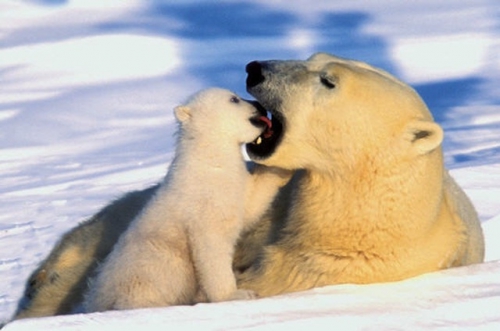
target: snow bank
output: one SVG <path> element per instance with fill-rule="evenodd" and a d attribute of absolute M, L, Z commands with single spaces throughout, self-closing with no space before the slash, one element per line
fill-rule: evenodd
<path fill-rule="evenodd" d="M 500 261 L 465 267 L 425 275 L 399 282 L 368 285 L 346 285 L 332 286 L 252 301 L 239 301 L 189 306 L 122 311 L 22 320 L 10 324 L 3 330 L 10 331 L 33 330 L 113 330 L 120 329 L 215 330 L 281 330 L 300 329 L 329 330 L 333 329 L 348 330 L 427 330 L 431 329 L 458 330 L 495 330 L 500 324 L 500 315 L 497 310 L 500 305 L 500 283 L 497 278 L 500 271 Z"/>

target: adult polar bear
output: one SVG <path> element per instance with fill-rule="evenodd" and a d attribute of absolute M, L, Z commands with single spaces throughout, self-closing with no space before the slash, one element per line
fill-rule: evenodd
<path fill-rule="evenodd" d="M 256 291 L 262 296 L 302 290 L 317 286 L 342 283 L 366 283 L 396 280 L 443 268 L 481 262 L 485 253 L 481 228 L 472 204 L 444 169 L 441 149 L 442 131 L 433 121 L 425 105 L 413 90 L 387 73 L 363 63 L 341 59 L 327 54 L 316 54 L 306 61 L 277 61 L 253 62 L 247 66 L 249 92 L 270 111 L 274 113 L 273 125 L 274 135 L 263 138 L 260 145 L 249 145 L 247 149 L 252 159 L 260 163 L 298 170 L 289 184 L 282 189 L 268 213 L 255 231 L 242 238 L 235 253 L 234 266 L 242 270 L 251 262 L 253 266 L 241 275 L 238 286 Z M 109 205 L 87 222 L 65 235 L 49 256 L 31 276 L 26 291 L 26 304 L 21 304 L 17 318 L 66 313 L 80 300 L 86 280 L 95 268 L 96 261 L 102 260 L 135 214 L 146 204 L 157 188 L 153 187 L 142 191 L 131 193 Z"/>
<path fill-rule="evenodd" d="M 273 128 L 282 128 L 280 136 L 264 139 L 260 145 L 247 145 L 248 154 L 258 163 L 289 169 L 301 169 L 281 198 L 287 203 L 285 214 L 273 215 L 273 219 L 284 224 L 273 242 L 267 244 L 259 261 L 243 274 L 239 282 L 239 287 L 255 290 L 261 297 L 332 284 L 385 282 L 399 280 L 436 270 L 482 262 L 484 255 L 484 242 L 479 220 L 472 204 L 444 168 L 441 147 L 443 133 L 424 103 L 415 91 L 387 73 L 366 64 L 320 53 L 305 61 L 275 61 L 253 62 L 247 65 L 247 89 L 274 117 Z"/>

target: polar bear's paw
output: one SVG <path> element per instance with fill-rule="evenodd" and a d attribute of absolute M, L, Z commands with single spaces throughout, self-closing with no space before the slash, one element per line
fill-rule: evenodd
<path fill-rule="evenodd" d="M 238 289 L 227 299 L 230 300 L 248 300 L 255 299 L 259 297 L 257 293 L 256 292 L 252 290 Z"/>

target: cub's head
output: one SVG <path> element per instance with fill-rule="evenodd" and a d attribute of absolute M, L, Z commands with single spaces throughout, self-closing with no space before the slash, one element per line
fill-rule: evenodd
<path fill-rule="evenodd" d="M 257 162 L 284 168 L 300 168 L 326 170 L 343 164 L 348 167 L 362 160 L 385 156 L 392 158 L 410 158 L 426 155 L 439 147 L 443 137 L 442 130 L 433 120 L 426 106 L 414 90 L 386 72 L 361 62 L 347 60 L 323 53 L 319 53 L 304 61 L 254 61 L 247 65 L 247 89 L 272 115 L 272 125 L 274 134 L 262 140 L 260 144 L 247 144 L 247 151 L 250 157 Z"/>
<path fill-rule="evenodd" d="M 180 126 L 182 136 L 191 138 L 202 139 L 207 141 L 213 140 L 219 144 L 225 141 L 239 144 L 252 142 L 257 139 L 260 134 L 268 128 L 270 128 L 271 123 L 269 119 L 265 116 L 266 112 L 257 102 L 244 100 L 233 92 L 224 89 L 216 88 L 210 88 L 199 92 L 192 96 L 185 105 L 179 106 L 174 109 L 175 116 Z"/>

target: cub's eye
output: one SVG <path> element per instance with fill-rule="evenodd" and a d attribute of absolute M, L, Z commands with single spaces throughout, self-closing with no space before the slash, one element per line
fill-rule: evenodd
<path fill-rule="evenodd" d="M 240 99 L 238 97 L 234 96 L 232 96 L 230 100 L 230 102 L 235 103 L 239 103 L 240 101 Z"/>
<path fill-rule="evenodd" d="M 336 86 L 336 81 L 335 77 L 331 77 L 326 75 L 321 75 L 320 77 L 320 81 L 322 85 L 329 89 L 334 89 Z"/>

